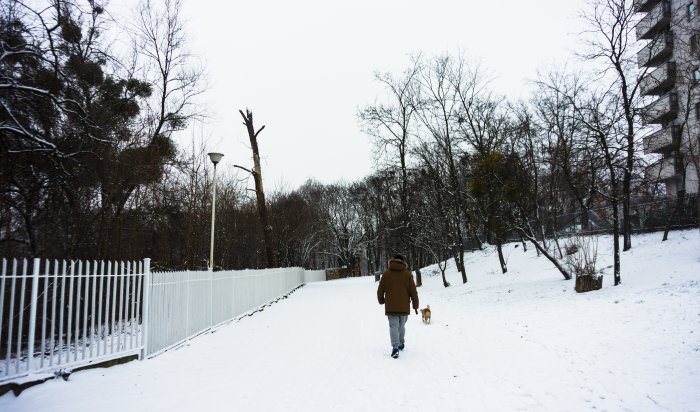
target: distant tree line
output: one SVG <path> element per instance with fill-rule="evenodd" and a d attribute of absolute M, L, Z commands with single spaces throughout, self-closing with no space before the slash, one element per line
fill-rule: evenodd
<path fill-rule="evenodd" d="M 490 90 L 488 75 L 463 55 L 414 56 L 402 73 L 376 73 L 385 93 L 383 100 L 358 110 L 359 127 L 374 140 L 377 170 L 360 181 L 324 185 L 311 179 L 298 188 L 263 195 L 258 165 L 247 168 L 255 182 L 255 192 L 235 174 L 218 175 L 215 268 L 233 269 L 281 266 L 364 268 L 370 274 L 385 268 L 387 258 L 398 252 L 405 255 L 421 284 L 420 267 L 439 262 L 445 287 L 445 261 L 453 258 L 465 284 L 470 271 L 462 259 L 464 252 L 494 244 L 503 274 L 508 270 L 502 244 L 514 240 L 531 245 L 553 262 L 565 278 L 571 278 L 558 243 L 560 216 L 576 213 L 579 230 L 592 230 L 591 212 L 608 213 L 614 233 L 622 236 L 624 251 L 632 247 L 631 236 L 634 204 L 664 197 L 664 187 L 643 173 L 651 158 L 643 154 L 638 135 L 643 126 L 639 83 L 644 74 L 637 70 L 630 38 L 607 38 L 608 23 L 626 27 L 628 37 L 635 23 L 630 2 L 600 1 L 588 16 L 594 32 L 586 56 L 601 59 L 609 70 L 588 75 L 558 68 L 541 73 L 528 100 L 512 102 Z M 193 102 L 203 89 L 204 73 L 187 49 L 179 0 L 141 3 L 131 27 L 117 27 L 103 7 L 94 1 L 48 1 L 42 9 L 17 0 L 7 0 L 0 5 L 0 177 L 1 184 L 0 252 L 3 256 L 100 259 L 137 259 L 150 256 L 156 269 L 200 269 L 208 266 L 212 168 L 205 145 L 177 148 L 172 138 L 200 116 Z M 112 52 L 108 33 L 119 28 L 133 46 L 125 57 Z M 615 284 L 620 283 L 620 246 L 615 235 Z M 244 126 L 257 138 L 250 111 L 242 112 Z M 264 153 L 267 142 L 260 135 L 260 151 Z"/>

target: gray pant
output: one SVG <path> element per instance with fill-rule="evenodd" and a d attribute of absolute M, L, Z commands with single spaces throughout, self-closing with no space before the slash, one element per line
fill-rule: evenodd
<path fill-rule="evenodd" d="M 390 332 L 390 336 L 392 348 L 397 349 L 399 345 L 404 345 L 405 328 L 405 324 L 407 320 L 408 316 L 406 315 L 387 315 L 389 323 Z"/>

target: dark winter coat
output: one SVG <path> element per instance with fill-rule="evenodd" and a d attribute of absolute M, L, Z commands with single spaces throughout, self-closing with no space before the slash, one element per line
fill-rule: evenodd
<path fill-rule="evenodd" d="M 410 307 L 409 303 L 412 302 L 413 309 L 419 309 L 419 303 L 417 289 L 412 275 L 408 268 L 407 263 L 397 259 L 391 259 L 388 263 L 388 268 L 383 274 L 379 283 L 377 294 L 378 302 L 385 305 L 385 315 L 410 315 Z"/>

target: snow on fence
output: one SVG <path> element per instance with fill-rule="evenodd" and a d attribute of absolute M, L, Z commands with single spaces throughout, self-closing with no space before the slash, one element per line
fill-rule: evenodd
<path fill-rule="evenodd" d="M 325 280 L 325 271 L 307 271 L 300 268 L 230 271 L 150 272 L 150 259 L 138 262 L 54 261 L 3 259 L 0 275 L 0 383 L 18 380 L 30 374 L 74 369 L 86 365 L 134 355 L 144 358 L 156 355 L 213 327 L 249 312 L 287 293 L 302 284 Z"/>
<path fill-rule="evenodd" d="M 139 323 L 144 272 L 144 262 L 114 262 L 39 260 L 23 261 L 3 259 L 0 280 L 0 382 L 19 378 L 34 373 L 71 369 L 92 363 L 138 354 L 142 346 Z"/>

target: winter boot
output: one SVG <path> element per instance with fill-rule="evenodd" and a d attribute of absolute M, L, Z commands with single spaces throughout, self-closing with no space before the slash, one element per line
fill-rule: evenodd
<path fill-rule="evenodd" d="M 392 350 L 391 357 L 395 359 L 397 359 L 399 356 L 399 349 L 396 348 Z"/>

